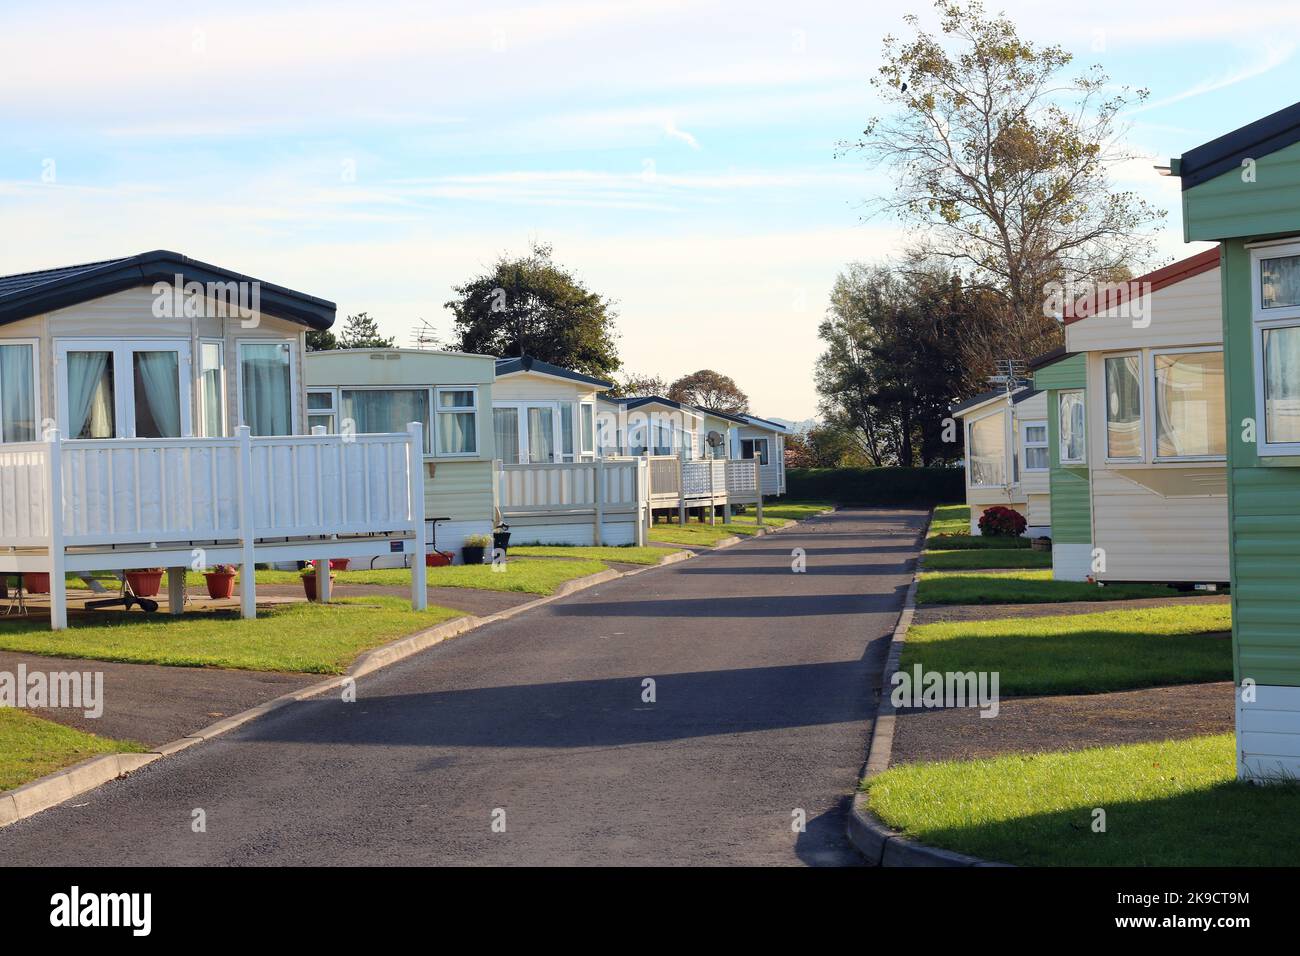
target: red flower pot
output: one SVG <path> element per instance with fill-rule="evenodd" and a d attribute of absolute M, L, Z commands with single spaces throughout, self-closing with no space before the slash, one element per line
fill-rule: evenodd
<path fill-rule="evenodd" d="M 50 590 L 50 577 L 49 573 L 36 573 L 28 572 L 22 574 L 23 586 L 26 591 L 31 594 L 48 594 Z"/>
<path fill-rule="evenodd" d="M 314 602 L 318 601 L 316 574 L 313 573 L 305 575 L 301 578 L 307 600 Z M 331 573 L 329 578 L 332 583 L 335 579 L 335 575 Z"/>
<path fill-rule="evenodd" d="M 158 595 L 161 588 L 161 583 L 164 571 L 127 571 L 125 576 L 133 594 L 138 597 L 153 597 Z"/>
<path fill-rule="evenodd" d="M 233 597 L 236 577 L 236 573 L 208 573 L 204 574 L 210 599 L 228 599 Z"/>
<path fill-rule="evenodd" d="M 426 553 L 425 560 L 426 567 L 432 567 L 451 566 L 453 559 L 453 554 L 446 552 L 435 551 L 431 553 Z"/>
<path fill-rule="evenodd" d="M 331 571 L 347 571 L 350 563 L 350 559 L 330 559 L 329 564 Z"/>

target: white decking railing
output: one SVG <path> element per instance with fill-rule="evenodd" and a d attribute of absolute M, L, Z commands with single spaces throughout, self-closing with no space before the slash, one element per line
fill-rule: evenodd
<path fill-rule="evenodd" d="M 424 525 L 423 426 L 415 425 L 405 433 L 252 437 L 244 427 L 235 438 L 61 440 L 53 432 L 46 442 L 0 445 L 0 544 L 17 570 L 47 568 L 58 578 L 54 595 L 58 599 L 64 567 L 107 569 L 138 566 L 124 561 L 177 562 L 177 556 L 202 545 L 210 562 L 252 566 L 260 549 L 276 550 L 276 558 L 316 559 L 322 542 L 351 542 L 351 554 L 387 553 L 396 538 L 404 552 L 412 540 L 413 565 L 422 566 Z M 245 575 L 244 612 L 253 615 L 251 575 Z M 413 601 L 423 607 L 425 590 L 413 588 Z"/>

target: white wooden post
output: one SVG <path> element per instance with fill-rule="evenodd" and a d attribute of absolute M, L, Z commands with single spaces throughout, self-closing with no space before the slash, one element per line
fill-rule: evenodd
<path fill-rule="evenodd" d="M 593 468 L 594 484 L 594 534 L 593 539 L 595 546 L 600 547 L 603 543 L 603 531 L 605 475 L 604 460 L 602 456 L 596 460 Z"/>
<path fill-rule="evenodd" d="M 63 527 L 63 496 L 61 450 L 61 438 L 58 429 L 51 428 L 45 434 L 48 445 L 47 459 L 49 470 L 47 482 L 48 501 L 47 506 L 49 526 L 50 584 L 51 605 L 50 616 L 52 630 L 63 630 L 67 628 L 67 601 L 65 571 L 65 553 Z"/>
<path fill-rule="evenodd" d="M 634 483 L 636 500 L 636 511 L 635 515 L 636 527 L 635 544 L 639 547 L 646 546 L 647 528 L 646 523 L 649 510 L 649 503 L 647 495 L 648 478 L 645 474 L 647 463 L 644 457 L 633 458 L 636 470 Z M 646 515 L 642 515 L 642 508 L 645 508 Z"/>
<path fill-rule="evenodd" d="M 183 612 L 186 593 L 186 567 L 172 567 L 167 569 L 168 605 L 169 614 L 173 616 L 180 616 Z"/>
<path fill-rule="evenodd" d="M 687 520 L 686 515 L 686 500 L 684 482 L 684 451 L 679 450 L 678 459 L 678 477 L 677 481 L 678 493 L 678 516 L 679 526 L 684 526 Z"/>
<path fill-rule="evenodd" d="M 709 470 L 709 525 L 716 525 L 716 509 L 715 505 L 716 491 L 716 484 L 715 479 L 716 475 L 717 461 L 710 461 Z"/>
<path fill-rule="evenodd" d="M 758 526 L 763 526 L 763 494 L 761 484 L 762 479 L 761 466 L 761 462 L 756 453 L 755 460 L 756 504 L 756 522 Z"/>
<path fill-rule="evenodd" d="M 252 463 L 251 430 L 246 424 L 237 427 L 236 434 L 239 444 L 239 463 L 238 486 L 240 517 L 241 557 L 239 580 L 242 618 L 251 620 L 256 618 L 255 556 L 253 522 L 253 470 Z"/>
<path fill-rule="evenodd" d="M 411 601 L 413 611 L 423 611 L 428 607 L 427 580 L 425 565 L 426 542 L 425 537 L 425 494 L 424 471 L 424 426 L 416 421 L 407 425 L 409 438 L 410 516 L 413 524 L 414 536 L 411 575 Z"/>
<path fill-rule="evenodd" d="M 330 577 L 330 559 L 326 557 L 317 558 L 315 574 L 317 602 L 324 604 L 330 603 L 332 596 Z"/>

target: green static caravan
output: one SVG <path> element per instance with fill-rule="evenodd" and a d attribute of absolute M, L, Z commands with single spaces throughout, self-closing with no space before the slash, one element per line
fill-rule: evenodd
<path fill-rule="evenodd" d="M 461 562 L 460 550 L 469 535 L 491 534 L 496 522 L 494 476 L 495 442 L 491 416 L 496 360 L 490 356 L 428 350 L 384 348 L 316 351 L 306 354 L 305 369 L 308 426 L 323 427 L 327 434 L 404 431 L 411 422 L 423 424 L 426 548 L 453 552 L 456 564 Z M 403 566 L 411 557 L 395 554 L 374 560 L 372 567 Z"/>
<path fill-rule="evenodd" d="M 1127 281 L 1099 289 L 1096 294 L 1067 305 L 1064 312 L 1066 351 L 1082 361 L 1083 393 L 1061 392 L 1067 405 L 1082 399 L 1082 407 L 1071 409 L 1083 430 L 1067 461 L 1086 470 L 1092 548 L 1091 577 L 1100 582 L 1156 582 L 1189 585 L 1218 585 L 1228 582 L 1226 439 L 1220 274 L 1217 250 L 1212 249 Z"/>
<path fill-rule="evenodd" d="M 1236 711 L 1238 776 L 1257 780 L 1300 777 L 1300 104 L 1296 104 L 1189 151 L 1171 161 L 1171 173 L 1181 179 L 1185 241 L 1219 241 L 1222 273 L 1223 341 L 1227 387 L 1227 447 L 1234 674 L 1238 687 Z"/>
<path fill-rule="evenodd" d="M 1055 580 L 1084 581 L 1092 574 L 1093 557 L 1090 480 L 1085 448 L 1086 358 L 1083 354 L 1071 354 L 1060 348 L 1034 360 L 1030 365 L 1034 378 L 1034 387 L 1045 394 L 1047 411 L 1050 506 L 1053 576 Z"/>
<path fill-rule="evenodd" d="M 963 422 L 965 433 L 964 461 L 967 504 L 970 508 L 970 534 L 981 535 L 978 522 L 984 510 L 999 505 L 1020 512 L 1027 520 L 1026 536 L 1035 537 L 1051 534 L 1049 490 L 1048 426 L 1046 396 L 1023 382 L 1010 392 L 1001 388 L 984 393 L 950 408 L 950 415 Z"/>

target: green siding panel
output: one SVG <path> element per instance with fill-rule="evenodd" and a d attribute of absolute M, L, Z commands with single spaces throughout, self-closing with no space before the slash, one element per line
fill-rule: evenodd
<path fill-rule="evenodd" d="M 1059 415 L 1057 411 L 1057 394 L 1059 389 L 1083 388 L 1086 380 L 1086 356 L 1080 354 L 1039 370 L 1035 374 L 1035 387 L 1047 390 L 1050 471 L 1049 476 L 1051 524 L 1053 542 L 1065 544 L 1091 544 L 1090 484 L 1087 467 L 1062 467 L 1059 457 Z"/>
<path fill-rule="evenodd" d="M 1215 241 L 1231 237 L 1259 236 L 1300 231 L 1300 142 L 1259 158 L 1256 163 L 1253 182 L 1243 181 L 1243 169 L 1231 170 L 1182 192 L 1184 232 L 1185 241 L 1207 240 Z"/>
<path fill-rule="evenodd" d="M 1249 251 L 1241 239 L 1224 242 L 1224 339 L 1229 431 L 1228 487 L 1231 535 L 1231 573 L 1234 640 L 1234 669 L 1236 679 L 1250 678 L 1263 685 L 1300 686 L 1300 468 L 1261 466 L 1256 445 L 1243 440 L 1243 420 L 1259 419 L 1255 409 Z M 1300 215 L 1292 211 L 1292 228 L 1300 228 Z"/>

